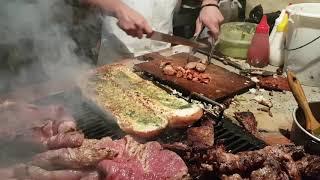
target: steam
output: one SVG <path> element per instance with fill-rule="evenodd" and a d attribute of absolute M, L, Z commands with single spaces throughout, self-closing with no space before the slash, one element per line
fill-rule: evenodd
<path fill-rule="evenodd" d="M 52 80 L 67 79 L 75 79 L 88 70 L 91 66 L 88 62 L 87 57 L 83 56 L 79 56 L 75 54 L 77 46 L 68 33 L 68 28 L 71 24 L 73 14 L 71 6 L 66 5 L 64 0 L 1 0 L 0 5 L 0 41 L 1 45 L 5 44 L 10 46 L 10 53 L 5 57 L 0 57 L 1 62 L 4 62 L 4 58 L 9 59 L 8 63 L 10 68 L 15 68 L 15 65 L 22 62 L 15 62 L 16 59 L 29 59 L 36 60 L 30 65 L 17 73 L 16 82 L 26 81 L 26 74 L 31 73 L 32 78 L 43 78 L 40 71 L 44 71 L 47 77 Z M 0 80 L 1 85 L 2 83 L 7 78 L 2 76 Z M 12 58 L 12 54 L 23 57 Z M 16 51 L 16 53 L 11 51 Z"/>

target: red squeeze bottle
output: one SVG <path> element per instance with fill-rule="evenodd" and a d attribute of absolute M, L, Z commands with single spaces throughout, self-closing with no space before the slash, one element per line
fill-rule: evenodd
<path fill-rule="evenodd" d="M 252 66 L 260 68 L 267 66 L 269 63 L 269 30 L 270 28 L 267 22 L 267 17 L 265 14 L 256 28 L 256 31 L 252 39 L 251 44 L 248 51 L 248 55 L 247 62 Z"/>

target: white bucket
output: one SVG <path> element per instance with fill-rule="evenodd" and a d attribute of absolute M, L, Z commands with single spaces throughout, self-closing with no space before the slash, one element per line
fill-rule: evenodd
<path fill-rule="evenodd" d="M 300 4 L 295 4 L 288 6 L 286 10 L 289 14 L 289 18 L 288 31 L 286 39 L 285 62 L 285 70 L 289 69 L 293 71 L 298 77 L 302 84 L 309 86 L 320 86 L 320 3 L 302 3 Z"/>

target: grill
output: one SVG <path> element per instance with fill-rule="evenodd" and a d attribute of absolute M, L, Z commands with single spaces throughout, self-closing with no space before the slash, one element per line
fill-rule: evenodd
<path fill-rule="evenodd" d="M 83 96 L 80 90 L 77 89 L 75 90 L 63 92 L 45 97 L 34 102 L 34 104 L 39 105 L 44 105 L 57 104 L 62 105 L 72 114 L 75 119 L 77 123 L 78 128 L 84 133 L 86 138 L 96 139 L 100 139 L 107 136 L 111 137 L 113 139 L 118 139 L 124 136 L 125 134 L 119 127 L 114 117 L 110 113 L 105 111 L 101 109 L 96 105 L 88 99 Z"/>
<path fill-rule="evenodd" d="M 266 146 L 266 144 L 262 141 L 258 139 L 244 130 L 238 126 L 232 123 L 231 120 L 227 119 L 223 119 L 222 121 L 215 126 L 215 141 L 222 141 L 222 142 L 226 148 L 228 150 L 233 153 L 235 153 L 243 151 L 248 151 L 260 149 Z"/>
<path fill-rule="evenodd" d="M 78 128 L 81 129 L 87 138 L 92 138 L 99 139 L 108 136 L 114 139 L 118 139 L 124 136 L 125 134 L 118 126 L 114 117 L 108 112 L 101 109 L 87 98 L 81 94 L 80 90 L 76 89 L 68 92 L 63 92 L 45 97 L 34 102 L 34 104 L 41 105 L 58 104 L 62 105 L 73 114 L 74 118 L 76 119 Z M 251 135 L 241 128 L 234 124 L 227 118 L 223 118 L 216 123 L 215 130 L 215 142 L 221 141 L 225 145 L 226 149 L 233 153 L 243 151 L 260 149 L 265 147 L 265 143 Z M 186 139 L 186 131 L 182 129 L 178 130 L 170 130 L 163 134 L 158 140 L 166 143 L 173 142 L 180 142 Z M 204 118 L 210 118 L 211 120 L 218 121 L 212 116 L 206 115 Z"/>

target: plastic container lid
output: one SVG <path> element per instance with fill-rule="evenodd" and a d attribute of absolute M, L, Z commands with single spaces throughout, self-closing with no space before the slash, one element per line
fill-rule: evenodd
<path fill-rule="evenodd" d="M 300 3 L 298 4 L 293 4 L 287 7 L 286 10 L 290 15 L 297 15 L 301 16 L 310 17 L 320 18 L 320 10 L 319 12 L 320 7 L 320 3 Z"/>

